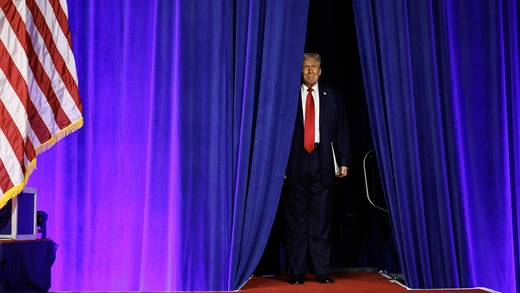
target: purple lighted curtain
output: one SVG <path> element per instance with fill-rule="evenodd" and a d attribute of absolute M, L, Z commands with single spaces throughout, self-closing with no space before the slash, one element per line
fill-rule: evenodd
<path fill-rule="evenodd" d="M 145 1 L 68 0 L 68 7 L 85 121 L 84 127 L 41 155 L 27 185 L 38 189 L 38 209 L 48 213 L 47 235 L 59 245 L 52 271 L 52 291 L 223 291 L 237 289 L 250 277 L 261 256 L 277 209 L 296 111 L 297 101 L 294 95 L 299 87 L 307 17 L 308 1 L 228 1 L 157 0 Z"/>
<path fill-rule="evenodd" d="M 520 291 L 518 278 L 520 268 L 519 257 L 520 125 L 519 8 L 516 0 L 492 1 L 484 0 L 440 1 L 376 1 L 354 0 L 354 12 L 365 87 L 375 147 L 381 171 L 404 275 L 407 282 L 412 288 L 483 287 L 511 293 Z"/>

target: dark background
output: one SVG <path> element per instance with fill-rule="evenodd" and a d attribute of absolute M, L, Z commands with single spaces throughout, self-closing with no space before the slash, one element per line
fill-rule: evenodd
<path fill-rule="evenodd" d="M 347 271 L 356 269 L 384 271 L 397 274 L 401 271 L 388 213 L 371 205 L 367 197 L 367 190 L 373 203 L 386 210 L 386 205 L 381 184 L 375 155 L 364 89 L 358 49 L 352 5 L 351 1 L 310 0 L 305 51 L 319 53 L 322 57 L 322 74 L 319 81 L 341 91 L 345 102 L 348 118 L 353 160 L 348 176 L 336 191 L 331 235 L 332 251 L 332 266 L 334 271 Z M 255 275 L 274 275 L 284 272 L 285 266 L 283 244 L 283 219 L 279 209 L 267 244 L 262 258 L 255 271 Z"/>

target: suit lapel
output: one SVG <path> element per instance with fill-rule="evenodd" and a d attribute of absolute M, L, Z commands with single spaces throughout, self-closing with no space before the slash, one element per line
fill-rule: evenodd
<path fill-rule="evenodd" d="M 320 94 L 319 98 L 320 108 L 320 116 L 319 123 L 320 129 L 324 130 L 323 129 L 323 125 L 324 117 L 326 116 L 325 113 L 327 113 L 328 99 L 328 92 L 326 87 L 322 87 L 324 88 L 320 88 Z"/>

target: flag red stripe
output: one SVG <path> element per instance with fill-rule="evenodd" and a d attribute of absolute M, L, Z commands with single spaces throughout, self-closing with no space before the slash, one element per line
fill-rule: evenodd
<path fill-rule="evenodd" d="M 10 177 L 4 164 L 2 160 L 0 160 L 0 187 L 4 193 L 8 190 L 14 187 L 14 185 L 12 181 L 11 182 Z"/>
<path fill-rule="evenodd" d="M 57 97 L 53 90 L 50 78 L 45 71 L 42 64 L 38 58 L 29 58 L 29 63 L 35 79 L 46 98 L 53 111 L 54 117 L 59 128 L 62 129 L 71 124 L 70 120 L 63 110 Z M 3 11 L 7 16 L 9 12 L 8 19 L 19 41 L 25 49 L 27 56 L 37 56 L 29 36 L 25 28 L 25 25 L 14 26 L 14 24 L 25 24 L 15 7 L 11 5 L 8 11 Z M 41 127 L 35 128 L 33 127 L 38 136 L 40 130 L 44 129 Z M 29 116 L 38 114 L 33 106 L 34 112 L 28 112 Z M 44 140 L 38 138 L 42 143 L 46 141 L 51 137 L 49 132 L 49 137 Z M 27 98 L 29 95 L 27 92 Z"/>
<path fill-rule="evenodd" d="M 6 48 L 2 42 L 0 42 L 0 67 L 6 76 L 7 79 L 23 105 L 27 113 L 31 126 L 38 138 L 40 142 L 45 142 L 52 137 L 50 132 L 31 100 L 30 100 L 26 81 L 25 80 L 15 64 Z"/>
<path fill-rule="evenodd" d="M 57 72 L 60 76 L 64 84 L 77 106 L 81 110 L 81 104 L 79 96 L 79 93 L 75 79 L 69 70 L 64 59 L 53 40 L 52 34 L 45 20 L 44 16 L 39 9 L 34 0 L 27 0 L 27 5 L 33 16 L 34 23 L 36 27 L 43 39 Z M 59 129 L 62 129 L 61 124 Z"/>
<path fill-rule="evenodd" d="M 68 24 L 68 19 L 63 8 L 60 4 L 59 0 L 49 0 L 49 4 L 50 3 L 52 7 L 56 18 L 60 27 L 67 39 L 69 44 L 69 46 L 72 50 L 72 39 L 70 30 Z"/>
<path fill-rule="evenodd" d="M 29 139 L 26 140 L 25 152 L 26 156 L 29 161 L 31 161 L 36 158 L 36 152 L 31 140 Z"/>
<path fill-rule="evenodd" d="M 22 135 L 17 127 L 8 127 L 11 125 L 16 125 L 2 100 L 0 100 L 0 116 L 2 120 L 2 123 L 0 123 L 1 129 L 8 141 L 16 157 L 16 159 L 23 171 L 25 171 L 24 162 L 23 160 L 24 156 L 24 140 Z"/>
<path fill-rule="evenodd" d="M 52 88 L 51 81 L 38 58 L 29 58 L 31 69 L 33 69 L 35 79 L 40 87 L 53 111 L 54 117 L 57 124 L 60 129 L 63 129 L 72 123 L 62 108 L 58 98 Z M 65 63 L 62 58 L 54 57 L 57 56 L 61 57 L 60 53 L 54 44 L 52 35 L 45 21 L 45 19 L 38 7 L 34 1 L 27 1 L 27 5 L 33 16 L 33 20 L 36 27 L 40 33 L 45 43 L 56 68 L 58 73 L 64 70 L 68 70 Z M 27 55 L 31 56 L 32 53 L 36 54 L 31 42 L 27 47 L 28 49 Z M 56 59 L 60 60 L 60 62 L 56 63 Z"/>

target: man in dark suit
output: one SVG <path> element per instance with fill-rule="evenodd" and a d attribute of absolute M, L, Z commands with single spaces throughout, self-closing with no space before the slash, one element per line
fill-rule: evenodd
<path fill-rule="evenodd" d="M 284 185 L 287 191 L 282 197 L 282 203 L 286 232 L 286 245 L 287 260 L 291 284 L 303 284 L 309 254 L 316 280 L 321 283 L 332 283 L 330 263 L 331 255 L 329 236 L 331 228 L 332 210 L 334 187 L 346 176 L 349 169 L 351 157 L 348 128 L 345 109 L 341 94 L 323 84 L 318 84 L 318 80 L 321 74 L 321 58 L 319 54 L 313 53 L 305 53 L 303 62 L 302 73 L 303 82 L 300 90 L 297 115 Z M 332 146 L 335 141 L 335 152 L 339 153 L 338 160 L 339 171 L 335 172 Z"/>

